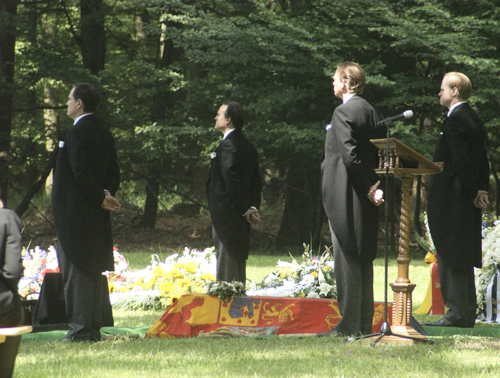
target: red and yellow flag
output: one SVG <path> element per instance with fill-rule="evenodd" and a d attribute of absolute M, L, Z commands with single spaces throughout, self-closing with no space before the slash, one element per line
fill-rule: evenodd
<path fill-rule="evenodd" d="M 202 336 L 207 335 L 255 335 L 276 334 L 281 335 L 290 334 L 321 334 L 329 332 L 338 324 L 341 319 L 337 301 L 332 299 L 291 298 L 283 297 L 235 297 L 225 302 L 214 296 L 190 294 L 181 296 L 168 307 L 163 315 L 147 332 L 147 337 L 165 337 L 169 338 Z M 378 331 L 382 323 L 384 307 L 383 303 L 374 303 L 373 331 Z M 388 317 L 391 313 L 389 303 Z"/>

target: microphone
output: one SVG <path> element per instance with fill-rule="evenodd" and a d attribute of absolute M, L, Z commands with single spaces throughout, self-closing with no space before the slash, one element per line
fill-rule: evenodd
<path fill-rule="evenodd" d="M 390 123 L 394 121 L 402 118 L 407 119 L 411 118 L 415 115 L 414 114 L 412 110 L 407 110 L 403 112 L 403 113 L 389 117 L 386 118 L 378 122 L 377 121 L 377 126 L 380 126 L 385 124 Z"/>

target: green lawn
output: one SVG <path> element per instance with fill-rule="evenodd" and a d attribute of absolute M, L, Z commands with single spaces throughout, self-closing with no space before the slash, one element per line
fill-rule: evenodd
<path fill-rule="evenodd" d="M 116 327 L 129 327 L 121 331 L 121 337 L 93 344 L 69 344 L 58 341 L 64 333 L 59 331 L 27 335 L 23 340 L 17 361 L 15 377 L 225 377 L 446 377 L 499 377 L 500 361 L 497 354 L 500 349 L 500 326 L 481 325 L 469 330 L 456 329 L 432 330 L 434 344 L 417 345 L 409 347 L 381 346 L 376 348 L 358 343 L 346 343 L 341 339 L 333 337 L 284 337 L 274 336 L 262 338 L 203 338 L 181 339 L 143 339 L 137 336 L 149 325 L 160 317 L 162 312 L 134 312 L 121 310 L 115 312 Z M 258 280 L 273 268 L 278 258 L 287 260 L 288 256 L 250 256 L 248 264 L 248 278 Z M 428 266 L 415 260 L 410 271 L 410 279 L 417 284 L 413 302 L 418 305 L 423 299 L 428 282 Z M 378 259 L 375 263 L 375 287 L 376 299 L 383 300 L 383 261 Z M 141 267 L 149 262 L 149 256 L 127 256 L 133 267 Z M 389 273 L 389 281 L 394 282 L 396 265 L 392 260 Z M 420 320 L 430 317 L 419 317 Z"/>

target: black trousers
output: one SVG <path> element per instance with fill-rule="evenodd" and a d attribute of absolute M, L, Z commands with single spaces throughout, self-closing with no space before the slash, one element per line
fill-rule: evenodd
<path fill-rule="evenodd" d="M 82 340 L 97 341 L 101 339 L 100 330 L 101 326 L 113 326 L 112 308 L 110 303 L 108 286 L 106 277 L 98 272 L 87 272 L 74 265 L 66 256 L 59 244 L 57 249 L 58 261 L 63 275 L 64 287 L 65 306 L 69 329 L 66 338 L 73 340 Z"/>
<path fill-rule="evenodd" d="M 21 301 L 17 293 L 12 294 L 12 298 L 13 296 L 11 309 L 7 312 L 0 314 L 0 327 L 9 327 L 18 326 L 24 323 L 25 319 L 24 309 L 22 305 Z"/>
<path fill-rule="evenodd" d="M 335 274 L 337 290 L 337 297 L 340 311 L 342 315 L 342 319 L 335 329 L 341 334 L 350 335 L 368 334 L 372 332 L 373 305 L 374 301 L 373 296 L 373 265 L 372 261 L 364 261 L 358 257 L 345 254 L 340 245 L 334 231 L 330 225 L 335 264 Z"/>
<path fill-rule="evenodd" d="M 477 305 L 474 274 L 474 269 L 472 266 L 466 267 L 453 267 L 448 264 L 442 259 L 440 259 L 438 264 L 440 277 L 442 295 L 448 310 L 444 317 L 452 323 L 458 325 L 466 327 L 473 327 L 475 323 Z"/>
<path fill-rule="evenodd" d="M 245 286 L 246 280 L 246 258 L 242 258 L 233 253 L 230 253 L 227 248 L 222 242 L 218 236 L 214 227 L 212 227 L 212 234 L 214 243 L 216 250 L 216 257 L 217 261 L 216 270 L 216 277 L 217 281 L 237 281 L 242 282 Z"/>

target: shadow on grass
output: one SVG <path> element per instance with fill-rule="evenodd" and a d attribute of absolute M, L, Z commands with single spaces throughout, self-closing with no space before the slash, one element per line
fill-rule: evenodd
<path fill-rule="evenodd" d="M 435 344 L 406 347 L 383 346 L 375 348 L 358 344 L 348 344 L 336 337 L 283 337 L 271 336 L 264 338 L 215 338 L 122 340 L 108 341 L 92 344 L 66 344 L 54 342 L 24 341 L 16 371 L 18 377 L 32 377 L 36 370 L 38 377 L 73 377 L 77 376 L 94 377 L 135 377 L 139 376 L 158 377 L 185 376 L 235 377 L 260 376 L 328 377 L 335 376 L 384 376 L 397 377 L 401 376 L 424 377 L 443 376 L 466 377 L 477 376 L 494 377 L 498 366 L 496 349 L 500 346 L 499 340 L 468 336 L 460 337 L 438 337 Z"/>

